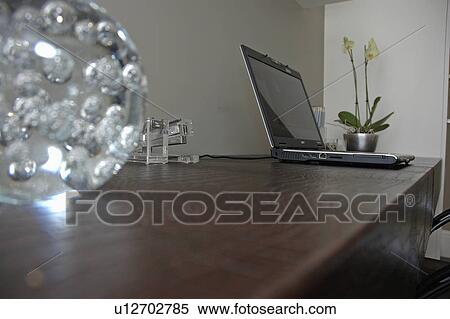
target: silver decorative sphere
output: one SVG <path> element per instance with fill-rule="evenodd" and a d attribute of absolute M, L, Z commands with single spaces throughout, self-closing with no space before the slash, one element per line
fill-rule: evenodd
<path fill-rule="evenodd" d="M 0 0 L 0 201 L 17 204 L 49 199 L 70 190 L 85 190 L 99 188 L 120 170 L 137 144 L 142 123 L 144 99 L 147 81 L 135 46 L 122 26 L 107 14 L 105 10 L 91 0 Z"/>

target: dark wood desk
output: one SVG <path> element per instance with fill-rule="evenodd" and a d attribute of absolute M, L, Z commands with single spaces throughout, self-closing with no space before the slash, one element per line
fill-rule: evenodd
<path fill-rule="evenodd" d="M 220 226 L 212 224 L 200 226 L 184 226 L 167 213 L 165 226 L 152 226 L 148 214 L 137 225 L 129 227 L 109 227 L 103 224 L 92 214 L 81 217 L 78 227 L 65 227 L 65 213 L 56 207 L 17 207 L 0 204 L 0 298 L 105 298 L 166 297 L 173 298 L 219 297 L 223 298 L 282 297 L 413 297 L 430 230 L 430 225 L 440 189 L 441 161 L 429 159 L 418 159 L 413 166 L 400 170 L 388 170 L 285 164 L 270 160 L 254 161 L 206 160 L 194 166 L 176 165 L 147 167 L 133 164 L 126 166 L 103 190 L 147 190 L 204 191 L 214 195 L 224 191 L 257 192 L 282 192 L 280 204 L 285 205 L 292 194 L 302 192 L 313 205 L 321 193 L 341 193 L 351 198 L 359 193 L 386 194 L 392 203 L 400 194 L 413 194 L 416 199 L 416 206 L 406 209 L 406 223 L 338 223 L 334 218 L 320 224 L 293 224 Z"/>

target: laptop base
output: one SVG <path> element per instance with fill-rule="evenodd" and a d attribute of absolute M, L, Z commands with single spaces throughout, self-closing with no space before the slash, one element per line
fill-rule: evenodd
<path fill-rule="evenodd" d="M 341 166 L 367 167 L 396 169 L 406 167 L 414 160 L 414 156 L 388 154 L 366 153 L 337 152 L 323 151 L 287 150 L 283 149 L 272 149 L 272 156 L 278 160 L 286 162 L 322 164 Z"/>

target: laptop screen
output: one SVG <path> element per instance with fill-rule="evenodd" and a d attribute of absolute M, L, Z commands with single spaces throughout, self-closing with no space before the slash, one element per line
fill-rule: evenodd
<path fill-rule="evenodd" d="M 259 93 L 260 105 L 264 112 L 266 124 L 269 128 L 273 136 L 277 138 L 296 139 L 310 141 L 321 141 L 321 138 L 302 80 L 260 61 L 250 56 L 249 61 L 252 71 L 256 88 Z"/>

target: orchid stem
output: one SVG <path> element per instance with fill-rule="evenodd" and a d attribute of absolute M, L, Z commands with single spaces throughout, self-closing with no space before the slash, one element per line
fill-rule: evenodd
<path fill-rule="evenodd" d="M 369 92 L 368 81 L 368 64 L 369 62 L 367 58 L 365 58 L 365 77 L 366 95 L 366 121 L 370 120 L 369 119 L 369 114 L 371 113 L 370 106 Z M 367 52 L 367 48 L 365 45 L 364 50 L 365 48 L 365 52 Z"/>
<path fill-rule="evenodd" d="M 355 94 L 356 99 L 355 100 L 355 116 L 357 119 L 359 123 L 360 121 L 360 110 L 359 106 L 358 89 L 357 73 L 354 60 L 353 52 L 352 50 L 348 50 L 349 55 L 351 60 L 353 71 L 354 78 Z M 360 128 L 357 128 L 358 132 Z"/>

